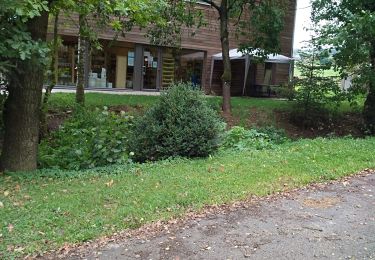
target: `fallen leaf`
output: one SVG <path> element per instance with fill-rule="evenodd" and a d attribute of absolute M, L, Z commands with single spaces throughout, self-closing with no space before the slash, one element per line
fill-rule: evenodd
<path fill-rule="evenodd" d="M 14 252 L 23 252 L 25 248 L 21 247 L 18 247 L 14 249 Z"/>
<path fill-rule="evenodd" d="M 17 191 L 20 191 L 21 187 L 18 183 L 15 187 L 16 192 Z"/>
<path fill-rule="evenodd" d="M 9 232 L 9 233 L 13 232 L 14 226 L 15 225 L 9 224 L 7 228 Z"/>
<path fill-rule="evenodd" d="M 23 204 L 19 202 L 15 202 L 14 201 L 13 206 L 18 207 L 22 205 Z"/>
<path fill-rule="evenodd" d="M 5 198 L 6 197 L 9 195 L 9 191 L 5 191 L 4 194 Z"/>
<path fill-rule="evenodd" d="M 0 208 L 4 208 L 4 206 L 3 202 L 0 201 Z"/>
<path fill-rule="evenodd" d="M 112 187 L 114 182 L 112 178 L 110 181 L 106 183 L 107 188 L 108 187 Z"/>

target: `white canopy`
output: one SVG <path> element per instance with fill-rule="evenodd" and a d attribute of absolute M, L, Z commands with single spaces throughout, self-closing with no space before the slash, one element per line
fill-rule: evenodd
<path fill-rule="evenodd" d="M 272 55 L 268 55 L 265 61 L 265 62 L 282 63 L 288 63 L 293 60 L 293 59 L 283 55 L 279 54 L 270 54 Z M 236 48 L 237 49 L 232 49 L 229 51 L 229 55 L 231 60 L 238 59 L 243 59 L 250 58 L 255 55 L 255 51 L 252 53 L 244 53 L 240 51 Z M 222 60 L 222 53 L 218 53 L 218 54 L 213 55 L 213 60 Z"/>
<path fill-rule="evenodd" d="M 243 88 L 243 95 L 245 94 L 246 84 L 251 61 L 251 56 L 255 56 L 255 51 L 252 53 L 254 54 L 244 53 L 240 51 L 236 48 L 237 49 L 232 49 L 229 51 L 229 55 L 231 60 L 241 59 L 245 60 L 245 74 Z M 264 62 L 271 63 L 281 63 L 286 64 L 290 63 L 293 59 L 283 55 L 277 54 L 272 54 L 267 56 L 267 57 Z M 216 60 L 223 60 L 223 56 L 221 52 L 212 56 L 211 70 L 210 81 L 210 85 L 212 85 L 212 78 L 213 74 L 214 64 Z"/>

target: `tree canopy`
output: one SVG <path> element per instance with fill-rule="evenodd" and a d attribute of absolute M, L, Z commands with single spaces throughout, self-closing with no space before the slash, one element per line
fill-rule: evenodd
<path fill-rule="evenodd" d="M 29 59 L 33 53 L 37 53 L 40 58 L 43 58 L 47 56 L 48 50 L 47 46 L 44 42 L 37 40 L 33 40 L 27 29 L 27 21 L 36 17 L 40 16 L 42 12 L 48 10 L 48 1 L 29 0 L 25 1 L 1 0 L 0 1 L 0 73 L 4 73 L 9 72 L 10 67 L 16 67 L 16 60 L 22 60 Z"/>
<path fill-rule="evenodd" d="M 222 86 L 223 104 L 222 109 L 224 113 L 230 113 L 231 107 L 231 83 L 232 79 L 231 64 L 229 54 L 230 27 L 234 26 L 235 32 L 242 42 L 240 48 L 242 51 L 254 54 L 258 57 L 262 58 L 271 53 L 277 53 L 280 49 L 280 43 L 279 39 L 281 31 L 284 27 L 284 19 L 285 9 L 287 1 L 260 0 L 223 0 L 219 1 L 207 0 L 201 0 L 215 8 L 218 13 L 220 24 L 220 36 L 222 49 L 224 69 L 222 76 Z"/>
<path fill-rule="evenodd" d="M 315 0 L 313 3 L 313 21 L 320 26 L 319 33 L 321 45 L 325 45 L 335 49 L 336 53 L 333 56 L 337 67 L 343 76 L 350 74 L 354 75 L 354 89 L 365 91 L 368 93 L 364 109 L 364 113 L 365 119 L 370 131 L 375 132 L 375 2 L 372 0 L 338 0 L 334 1 L 328 0 Z"/>
<path fill-rule="evenodd" d="M 36 161 L 40 129 L 42 91 L 44 82 L 49 50 L 47 42 L 48 16 L 52 14 L 75 12 L 79 15 L 79 35 L 83 42 L 99 43 L 96 29 L 108 26 L 123 34 L 134 26 L 155 28 L 160 32 L 153 35 L 152 41 L 156 40 L 158 36 L 169 35 L 171 39 L 179 39 L 173 35 L 180 34 L 179 27 L 185 23 L 189 25 L 193 22 L 191 14 L 183 12 L 183 0 L 110 0 L 103 1 L 95 0 L 22 0 L 18 1 L 10 0 L 0 0 L 0 72 L 5 79 L 8 94 L 4 106 L 4 143 L 0 161 L 0 170 L 18 171 L 23 170 L 34 170 L 37 166 Z M 78 66 L 81 73 L 77 73 L 81 78 L 78 82 L 82 82 L 82 67 Z M 79 54 L 79 61 L 83 59 L 81 48 Z M 85 52 L 89 51 L 86 44 Z"/>

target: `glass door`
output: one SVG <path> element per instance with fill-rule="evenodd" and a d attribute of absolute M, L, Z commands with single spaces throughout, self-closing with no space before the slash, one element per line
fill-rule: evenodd
<path fill-rule="evenodd" d="M 143 88 L 146 89 L 156 89 L 157 87 L 157 82 L 158 60 L 158 49 L 153 47 L 145 47 L 147 48 L 144 48 L 143 73 Z"/>

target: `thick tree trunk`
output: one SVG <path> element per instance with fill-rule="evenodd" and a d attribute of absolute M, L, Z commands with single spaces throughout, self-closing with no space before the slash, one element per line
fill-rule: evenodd
<path fill-rule="evenodd" d="M 372 67 L 373 73 L 374 76 L 370 78 L 369 91 L 364 106 L 364 116 L 365 122 L 368 128 L 372 134 L 375 134 L 375 42 L 373 42 L 372 45 L 372 49 L 370 53 Z"/>
<path fill-rule="evenodd" d="M 6 101 L 4 109 L 4 120 L 5 128 L 3 148 L 0 161 L 0 166 L 1 170 L 12 171 L 24 171 L 35 170 L 37 166 L 37 156 L 39 133 L 40 115 L 42 91 L 44 76 L 44 66 L 41 64 L 37 53 L 32 55 L 31 59 L 17 62 L 17 69 L 12 72 L 9 82 L 9 95 Z M 34 40 L 46 41 L 47 28 L 48 24 L 48 13 L 44 12 L 40 17 L 36 17 L 27 22 L 28 30 Z"/>
<path fill-rule="evenodd" d="M 77 76 L 76 97 L 76 102 L 81 105 L 84 105 L 85 99 L 84 93 L 85 81 L 85 67 L 84 69 L 85 63 L 86 47 L 86 40 L 84 35 L 85 21 L 85 16 L 83 15 L 79 15 L 79 34 L 78 53 L 77 72 Z"/>
<path fill-rule="evenodd" d="M 224 70 L 222 77 L 221 76 L 222 82 L 222 88 L 223 102 L 222 109 L 224 113 L 229 114 L 231 111 L 231 77 L 232 79 L 231 70 L 231 63 L 229 53 L 229 36 L 228 25 L 229 21 L 228 12 L 228 0 L 223 0 L 220 9 L 220 31 L 222 51 Z"/>

